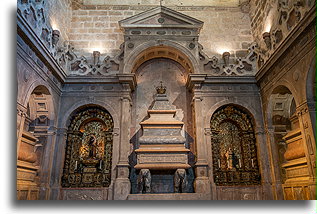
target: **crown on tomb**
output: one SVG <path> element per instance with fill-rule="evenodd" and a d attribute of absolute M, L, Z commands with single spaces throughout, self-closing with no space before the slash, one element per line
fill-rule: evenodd
<path fill-rule="evenodd" d="M 160 81 L 161 85 L 156 87 L 157 93 L 158 94 L 165 94 L 166 92 L 166 86 L 163 86 L 162 81 Z"/>

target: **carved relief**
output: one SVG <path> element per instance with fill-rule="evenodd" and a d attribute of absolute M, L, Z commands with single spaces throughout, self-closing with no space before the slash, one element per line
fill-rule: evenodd
<path fill-rule="evenodd" d="M 42 41 L 46 46 L 53 56 L 55 53 L 55 48 L 53 44 L 53 31 L 51 26 L 50 25 L 49 20 L 45 11 L 45 1 L 41 0 L 18 0 L 18 6 L 17 11 L 33 28 L 36 34 Z M 58 43 L 56 41 L 56 40 L 54 42 Z"/>
<path fill-rule="evenodd" d="M 111 173 L 112 147 L 113 135 L 112 137 L 113 125 L 113 121 L 109 113 L 99 108 L 95 107 L 93 108 L 89 108 L 74 115 L 68 128 L 66 152 L 64 167 L 64 171 L 62 179 L 62 187 L 106 187 L 110 185 Z"/>
<path fill-rule="evenodd" d="M 264 32 L 271 37 L 265 37 L 269 39 L 272 44 L 272 48 L 267 48 L 265 43 L 265 39 L 259 38 L 258 39 L 259 50 L 257 51 L 259 55 L 258 66 L 259 68 L 263 65 L 265 61 L 267 61 L 281 43 L 281 41 L 289 35 L 289 34 L 302 19 L 307 12 L 311 9 L 312 5 L 312 1 L 292 0 L 280 0 L 278 1 L 270 1 L 267 3 L 265 5 L 264 11 L 270 11 L 270 13 L 275 14 L 271 17 L 267 17 L 267 19 L 272 19 L 271 27 L 269 32 Z"/>
<path fill-rule="evenodd" d="M 257 46 L 254 42 L 249 48 L 248 50 L 248 54 L 244 58 L 238 57 L 235 61 L 235 63 L 229 63 L 229 59 L 227 60 L 220 61 L 215 55 L 211 58 L 210 58 L 202 51 L 203 49 L 201 45 L 199 45 L 199 55 L 201 63 L 204 65 L 204 71 L 208 73 L 210 73 L 215 76 L 235 76 L 254 75 L 256 71 L 256 63 L 257 53 L 256 55 Z"/>
<path fill-rule="evenodd" d="M 261 177 L 259 171 L 257 156 L 256 141 L 254 134 L 253 125 L 252 125 L 250 116 L 234 106 L 225 106 L 216 111 L 211 119 L 211 139 L 212 143 L 214 179 L 217 185 L 249 185 L 260 184 Z"/>

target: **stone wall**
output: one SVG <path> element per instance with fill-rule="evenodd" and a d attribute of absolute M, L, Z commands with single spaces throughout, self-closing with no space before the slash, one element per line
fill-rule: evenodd
<path fill-rule="evenodd" d="M 58 29 L 61 33 L 60 42 L 61 45 L 61 42 L 69 39 L 68 36 L 71 20 L 72 11 L 71 8 L 71 0 L 49 0 L 51 1 L 46 1 L 47 13 L 48 13 L 49 21 L 53 29 L 54 30 Z"/>
<path fill-rule="evenodd" d="M 118 21 L 137 14 L 152 8 L 152 6 L 115 6 L 103 5 L 99 6 L 91 5 L 85 5 L 77 10 L 73 10 L 69 38 L 75 48 L 76 53 L 79 55 L 91 56 L 93 50 L 98 50 L 103 54 L 108 54 L 113 55 L 119 51 L 119 47 L 123 40 L 123 34 L 119 27 Z M 238 56 L 246 52 L 239 52 L 243 49 L 247 49 L 252 40 L 249 15 L 247 13 L 243 13 L 239 7 L 168 7 L 170 8 L 203 21 L 204 25 L 201 31 L 199 42 L 203 45 L 205 53 L 209 56 L 220 55 L 226 51 L 230 51 L 233 57 L 236 52 Z"/>

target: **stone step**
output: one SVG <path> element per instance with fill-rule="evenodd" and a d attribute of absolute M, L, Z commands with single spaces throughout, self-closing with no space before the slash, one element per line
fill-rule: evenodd
<path fill-rule="evenodd" d="M 165 194 L 129 194 L 127 200 L 211 200 L 211 196 L 210 194 L 196 193 L 167 193 Z"/>

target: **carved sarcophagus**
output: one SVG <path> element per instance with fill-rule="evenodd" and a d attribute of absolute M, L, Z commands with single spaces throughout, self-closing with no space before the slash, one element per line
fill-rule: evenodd
<path fill-rule="evenodd" d="M 153 107 L 148 112 L 149 119 L 142 122 L 139 124 L 142 126 L 143 134 L 139 139 L 140 147 L 134 151 L 137 153 L 137 162 L 136 169 L 151 169 L 155 170 L 176 169 L 185 169 L 190 168 L 188 161 L 188 153 L 190 150 L 185 148 L 185 144 L 186 140 L 181 133 L 184 123 L 176 119 L 175 120 L 176 109 L 177 108 L 170 103 L 166 94 L 166 88 L 162 85 L 157 88 L 157 93 Z"/>

